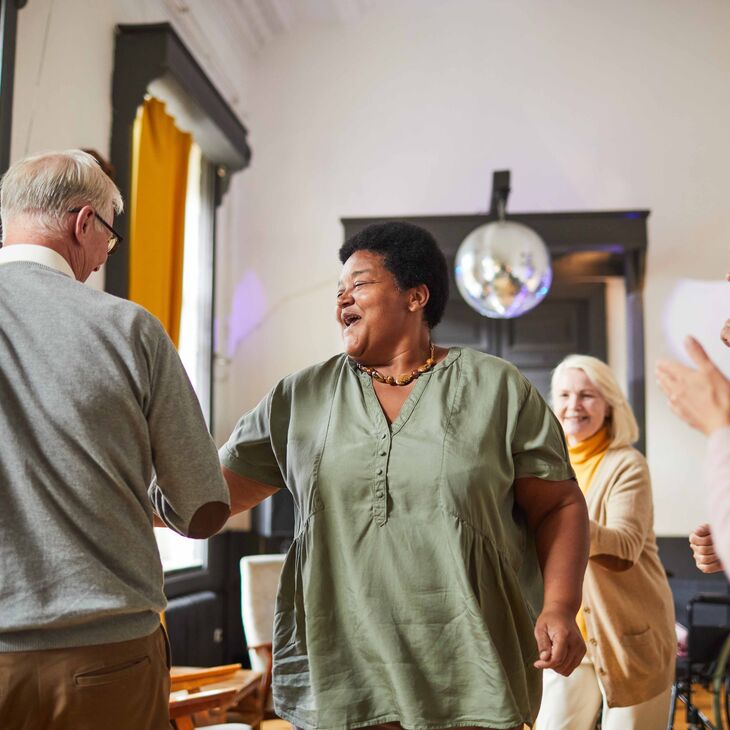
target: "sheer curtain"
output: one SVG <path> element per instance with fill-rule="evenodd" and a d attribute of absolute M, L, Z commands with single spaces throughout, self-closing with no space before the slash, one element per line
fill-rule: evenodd
<path fill-rule="evenodd" d="M 210 424 L 214 234 L 214 170 L 190 135 L 180 130 L 162 102 L 149 96 L 140 110 L 135 123 L 132 180 L 129 297 L 149 310 L 158 317 L 178 349 L 181 359 L 199 399 L 206 419 Z M 204 567 L 207 560 L 207 542 L 187 539 L 166 528 L 157 528 L 155 532 L 165 572 Z"/>
<path fill-rule="evenodd" d="M 211 392 L 212 328 L 214 264 L 214 171 L 211 164 L 206 161 L 197 145 L 193 142 L 190 155 L 185 217 L 184 260 L 180 325 L 179 353 L 200 401 L 203 412 L 210 428 Z"/>

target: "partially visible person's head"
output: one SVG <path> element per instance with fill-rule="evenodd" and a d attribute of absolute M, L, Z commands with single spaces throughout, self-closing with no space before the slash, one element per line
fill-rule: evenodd
<path fill-rule="evenodd" d="M 449 290 L 449 274 L 446 260 L 435 239 L 428 231 L 416 225 L 400 221 L 371 224 L 346 241 L 339 250 L 340 261 L 344 264 L 356 251 L 369 251 L 382 257 L 385 267 L 393 276 L 399 288 L 403 291 L 424 283 L 429 290 L 429 299 L 424 309 L 424 320 L 429 329 L 433 329 L 440 321 L 446 306 Z"/>
<path fill-rule="evenodd" d="M 597 358 L 583 355 L 569 355 L 553 371 L 551 386 L 551 397 L 553 408 L 562 426 L 569 443 L 574 444 L 585 441 L 606 425 L 610 439 L 610 448 L 616 448 L 633 444 L 639 437 L 638 426 L 631 408 L 608 365 Z"/>
<path fill-rule="evenodd" d="M 122 197 L 116 186 L 102 170 L 98 162 L 89 154 L 80 150 L 69 150 L 62 152 L 52 152 L 26 158 L 12 165 L 4 175 L 0 184 L 0 215 L 4 231 L 20 220 L 25 228 L 31 227 L 43 235 L 63 237 L 69 235 L 72 225 L 72 210 L 88 206 L 97 214 L 109 222 L 123 208 Z M 102 231 L 104 226 L 97 219 L 94 224 Z"/>

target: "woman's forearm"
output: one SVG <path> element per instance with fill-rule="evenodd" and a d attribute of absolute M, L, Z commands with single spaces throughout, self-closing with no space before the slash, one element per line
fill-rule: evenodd
<path fill-rule="evenodd" d="M 529 525 L 535 535 L 537 552 L 543 574 L 545 589 L 544 604 L 565 607 L 576 612 L 580 608 L 583 578 L 588 559 L 589 543 L 588 515 L 585 500 L 576 482 L 572 480 L 553 482 L 531 478 L 521 478 L 515 484 L 516 501 L 525 513 Z"/>
<path fill-rule="evenodd" d="M 539 657 L 534 666 L 539 669 L 552 669 L 565 676 L 569 675 L 581 661 L 586 651 L 584 642 L 576 624 L 576 615 L 581 604 L 583 579 L 588 557 L 588 516 L 584 498 L 575 480 L 555 482 L 525 477 L 515 482 L 516 503 L 524 510 L 529 525 L 535 535 L 537 551 L 544 579 L 544 599 L 542 611 L 536 620 L 535 633 Z"/>
<path fill-rule="evenodd" d="M 536 530 L 536 545 L 544 580 L 544 607 L 562 606 L 567 608 L 575 615 L 580 607 L 582 599 L 582 585 L 588 557 L 589 543 L 588 520 L 585 504 L 581 497 L 581 501 L 577 500 L 561 505 L 546 515 Z"/>

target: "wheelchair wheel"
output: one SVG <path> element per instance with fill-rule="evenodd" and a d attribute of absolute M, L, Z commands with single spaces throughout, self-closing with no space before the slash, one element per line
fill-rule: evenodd
<path fill-rule="evenodd" d="M 730 717 L 728 699 L 728 688 L 730 681 L 730 677 L 728 674 L 728 663 L 730 660 L 730 636 L 728 636 L 723 643 L 722 648 L 718 656 L 716 666 L 713 674 L 711 683 L 713 698 L 713 715 L 716 728 L 720 730 L 724 727 L 730 728 Z M 725 722 L 723 722 L 723 713 L 725 717 Z"/>

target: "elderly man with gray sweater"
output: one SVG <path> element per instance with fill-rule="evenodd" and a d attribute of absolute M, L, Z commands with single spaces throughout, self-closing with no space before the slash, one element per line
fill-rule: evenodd
<path fill-rule="evenodd" d="M 229 515 L 229 493 L 221 474 L 217 453 L 175 348 L 156 319 L 139 306 L 81 284 L 103 264 L 121 240 L 112 227 L 113 215 L 123 208 L 119 191 L 90 155 L 74 150 L 25 159 L 12 166 L 3 178 L 0 199 L 4 239 L 0 255 L 0 667 L 0 723 L 2 729 L 157 730 L 168 727 L 169 659 L 159 614 L 165 608 L 162 567 L 152 528 L 155 518 L 183 535 L 204 539 L 219 530 Z"/>

